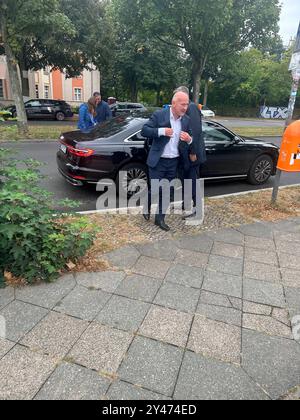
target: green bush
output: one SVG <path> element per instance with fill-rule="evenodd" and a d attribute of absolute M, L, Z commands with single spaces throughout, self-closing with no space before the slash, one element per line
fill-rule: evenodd
<path fill-rule="evenodd" d="M 80 106 L 76 106 L 72 107 L 72 112 L 76 115 L 80 114 L 79 113 L 79 110 Z"/>
<path fill-rule="evenodd" d="M 11 118 L 12 118 L 12 116 L 11 112 L 10 112 L 6 110 L 0 109 L 0 121 L 2 122 L 7 120 Z"/>
<path fill-rule="evenodd" d="M 4 272 L 11 272 L 14 276 L 23 278 L 29 283 L 37 281 L 52 281 L 58 277 L 60 270 L 64 269 L 69 261 L 75 261 L 84 255 L 93 242 L 95 231 L 89 228 L 87 220 L 81 217 L 68 215 L 54 216 L 54 204 L 69 208 L 76 204 L 67 200 L 63 202 L 54 202 L 50 193 L 44 191 L 38 186 L 42 177 L 38 169 L 41 164 L 32 160 L 22 161 L 12 160 L 7 151 L 0 149 L 0 284 L 4 285 Z"/>

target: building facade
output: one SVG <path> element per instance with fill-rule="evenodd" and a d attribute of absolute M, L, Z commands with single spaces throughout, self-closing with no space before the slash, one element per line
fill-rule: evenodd
<path fill-rule="evenodd" d="M 66 75 L 62 72 L 58 70 L 43 69 L 35 72 L 29 71 L 27 75 L 29 84 L 29 95 L 30 99 L 38 98 L 43 99 L 51 99 L 64 100 L 73 106 L 77 106 L 84 102 L 87 102 L 95 91 L 100 91 L 100 71 L 91 65 L 92 71 L 84 70 L 80 76 L 76 78 L 66 78 Z M 0 56 L 0 103 L 5 105 L 13 103 L 12 93 L 10 87 L 8 72 L 5 56 Z"/>

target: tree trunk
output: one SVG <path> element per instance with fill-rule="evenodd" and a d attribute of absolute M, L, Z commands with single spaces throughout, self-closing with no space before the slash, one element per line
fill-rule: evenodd
<path fill-rule="evenodd" d="M 198 63 L 194 63 L 192 72 L 193 90 L 193 101 L 197 104 L 199 104 L 200 96 L 201 79 L 203 71 L 202 72 L 201 65 Z"/>
<path fill-rule="evenodd" d="M 159 88 L 156 93 L 156 103 L 157 107 L 160 107 L 161 103 L 160 105 L 160 94 L 161 92 Z"/>
<path fill-rule="evenodd" d="M 136 103 L 138 99 L 138 90 L 136 81 L 133 81 L 130 88 L 131 88 L 131 101 Z"/>
<path fill-rule="evenodd" d="M 25 136 L 28 134 L 28 125 L 26 112 L 25 110 L 21 87 L 18 70 L 18 65 L 16 59 L 10 46 L 7 37 L 6 20 L 3 12 L 0 18 L 0 22 L 2 39 L 4 45 L 5 53 L 7 59 L 7 63 L 10 82 L 12 93 L 13 98 L 15 102 L 18 119 L 17 123 L 18 127 L 19 134 Z"/>
<path fill-rule="evenodd" d="M 23 76 L 22 71 L 21 72 L 22 88 L 22 95 L 28 98 L 30 98 L 29 83 L 29 79 Z"/>
<path fill-rule="evenodd" d="M 19 60 L 19 64 L 21 76 L 22 94 L 22 95 L 26 97 L 30 97 L 29 82 L 28 74 L 28 70 L 23 62 Z M 27 73 L 27 77 L 24 77 L 24 73 Z M 93 92 L 93 89 L 92 90 Z"/>
<path fill-rule="evenodd" d="M 207 80 L 205 80 L 205 87 L 204 96 L 203 105 L 205 106 L 207 105 L 208 95 L 209 85 L 209 81 Z"/>

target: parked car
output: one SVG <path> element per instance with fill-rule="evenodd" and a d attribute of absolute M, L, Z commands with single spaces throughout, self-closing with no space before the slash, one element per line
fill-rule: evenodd
<path fill-rule="evenodd" d="M 215 112 L 210 109 L 206 106 L 202 106 L 201 111 L 202 115 L 206 118 L 215 118 Z"/>
<path fill-rule="evenodd" d="M 147 110 L 144 105 L 140 103 L 124 102 L 115 102 L 117 103 L 111 105 L 112 110 L 113 109 L 116 116 L 119 115 L 126 113 L 132 113 L 143 112 L 143 113 L 147 111 Z"/>
<path fill-rule="evenodd" d="M 33 99 L 25 102 L 25 108 L 28 119 L 53 119 L 59 121 L 63 121 L 67 117 L 73 117 L 73 113 L 70 105 L 64 101 L 60 100 L 38 99 Z M 16 106 L 11 106 L 6 109 L 12 113 L 13 118 L 17 117 Z"/>
<path fill-rule="evenodd" d="M 97 184 L 99 180 L 108 179 L 116 180 L 118 186 L 120 180 L 123 190 L 128 190 L 128 185 L 139 179 L 148 180 L 148 174 L 146 162 L 149 149 L 150 139 L 143 138 L 140 131 L 150 115 L 135 116 L 125 115 L 113 119 L 95 128 L 92 132 L 85 134 L 79 131 L 68 132 L 63 134 L 60 139 L 60 146 L 57 156 L 58 169 L 66 180 L 75 186 L 82 186 L 86 184 Z M 276 167 L 279 155 L 279 148 L 271 143 L 260 140 L 238 136 L 220 124 L 210 121 L 203 121 L 203 129 L 208 161 L 201 168 L 201 177 L 207 180 L 246 179 L 252 184 L 258 185 L 266 183 L 270 177 L 276 174 Z M 120 179 L 120 171 L 127 173 L 127 178 Z"/>

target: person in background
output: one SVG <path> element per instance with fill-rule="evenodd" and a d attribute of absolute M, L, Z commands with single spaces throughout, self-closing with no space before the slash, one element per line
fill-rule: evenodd
<path fill-rule="evenodd" d="M 96 92 L 92 95 L 97 99 L 98 103 L 96 110 L 96 117 L 95 119 L 98 124 L 100 124 L 112 118 L 112 112 L 109 106 L 106 102 L 102 100 L 102 97 L 100 93 L 98 92 Z"/>
<path fill-rule="evenodd" d="M 79 109 L 79 115 L 78 128 L 83 132 L 87 133 L 91 131 L 97 124 L 96 119 L 96 110 L 98 103 L 98 99 L 94 96 L 90 98 L 88 102 L 81 105 Z"/>
<path fill-rule="evenodd" d="M 109 97 L 108 100 L 108 104 L 112 113 L 112 116 L 115 117 L 117 116 L 117 101 L 115 97 Z"/>

